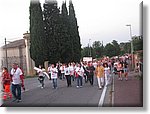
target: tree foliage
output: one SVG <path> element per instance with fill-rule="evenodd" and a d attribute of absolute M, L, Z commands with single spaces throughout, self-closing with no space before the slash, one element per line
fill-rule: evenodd
<path fill-rule="evenodd" d="M 42 12 L 41 5 L 39 1 L 40 0 L 34 1 L 31 0 L 29 9 L 30 11 L 30 44 L 31 42 L 30 48 L 30 52 L 31 58 L 35 61 L 35 65 L 37 66 L 41 64 L 42 65 L 43 65 L 46 58 L 45 47 L 45 45 L 46 41 L 44 31 L 44 26 Z"/>

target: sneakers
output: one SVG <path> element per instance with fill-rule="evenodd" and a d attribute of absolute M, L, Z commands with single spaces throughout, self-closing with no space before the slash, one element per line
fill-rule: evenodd
<path fill-rule="evenodd" d="M 79 88 L 79 86 L 75 86 L 78 88 Z"/>
<path fill-rule="evenodd" d="M 21 100 L 17 100 L 17 103 L 21 102 Z"/>

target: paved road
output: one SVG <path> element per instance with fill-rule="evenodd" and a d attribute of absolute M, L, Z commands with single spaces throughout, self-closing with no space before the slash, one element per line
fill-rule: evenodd
<path fill-rule="evenodd" d="M 43 89 L 40 88 L 39 85 L 37 78 L 30 78 L 32 79 L 27 79 L 25 80 L 25 84 L 27 91 L 22 93 L 22 102 L 18 103 L 11 102 L 10 100 L 4 102 L 3 106 L 98 106 L 101 95 L 101 94 L 103 90 L 98 90 L 97 84 L 96 83 L 96 79 L 94 86 L 91 86 L 89 83 L 85 84 L 84 82 L 83 88 L 76 89 L 76 82 L 74 82 L 72 83 L 72 87 L 67 87 L 66 85 L 66 81 L 58 80 L 58 89 L 52 89 L 52 83 L 47 78 L 45 81 L 45 88 Z"/>
<path fill-rule="evenodd" d="M 117 80 L 117 76 L 114 76 L 114 81 L 112 77 L 112 82 L 109 86 L 105 87 L 101 90 L 98 90 L 97 84 L 97 80 L 95 78 L 94 85 L 95 86 L 91 86 L 89 83 L 85 84 L 84 82 L 83 88 L 76 89 L 76 82 L 72 82 L 72 87 L 67 87 L 66 80 L 64 81 L 58 79 L 58 89 L 52 89 L 52 84 L 50 80 L 46 79 L 45 80 L 45 88 L 43 89 L 40 88 L 37 78 L 33 78 L 25 79 L 25 83 L 26 89 L 28 91 L 22 92 L 22 102 L 19 103 L 13 102 L 10 100 L 5 101 L 2 106 L 42 106 L 46 107 L 51 106 L 75 106 L 79 107 L 84 106 L 93 106 L 97 107 L 98 106 L 103 107 L 120 106 L 118 107 L 142 106 L 142 98 L 143 94 L 142 87 L 142 80 L 137 79 L 137 74 L 130 71 L 129 75 L 129 79 L 128 81 L 122 80 L 124 81 L 119 81 Z"/>

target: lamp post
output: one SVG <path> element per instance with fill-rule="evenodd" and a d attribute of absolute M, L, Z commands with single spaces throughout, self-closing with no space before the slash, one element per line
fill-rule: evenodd
<path fill-rule="evenodd" d="M 89 55 L 91 58 L 91 44 L 90 43 L 91 39 L 89 39 Z"/>
<path fill-rule="evenodd" d="M 134 58 L 133 51 L 134 53 L 133 46 L 132 33 L 131 25 L 129 24 L 125 26 L 129 26 L 130 30 L 131 43 L 131 54 L 132 58 L 131 63 L 132 61 L 131 65 L 132 63 L 132 70 L 134 66 Z"/>
<path fill-rule="evenodd" d="M 5 37 L 5 52 L 6 62 L 6 66 L 8 69 L 8 64 L 7 51 L 7 46 L 6 42 L 7 42 Z"/>

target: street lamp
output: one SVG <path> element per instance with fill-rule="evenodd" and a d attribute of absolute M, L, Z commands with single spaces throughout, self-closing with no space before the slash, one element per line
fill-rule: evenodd
<path fill-rule="evenodd" d="M 130 31 L 131 43 L 131 51 L 132 61 L 131 59 L 132 63 L 131 62 L 132 65 L 132 70 L 134 65 L 133 57 L 134 59 L 133 51 L 134 53 L 133 46 L 132 33 L 131 25 L 129 24 L 125 26 L 129 26 L 130 27 Z"/>
<path fill-rule="evenodd" d="M 89 55 L 91 58 L 91 47 L 90 43 L 91 39 L 89 39 Z"/>
<path fill-rule="evenodd" d="M 7 52 L 7 46 L 6 42 L 7 42 L 5 37 L 5 50 L 6 62 L 6 66 L 8 69 L 8 65 Z"/>

